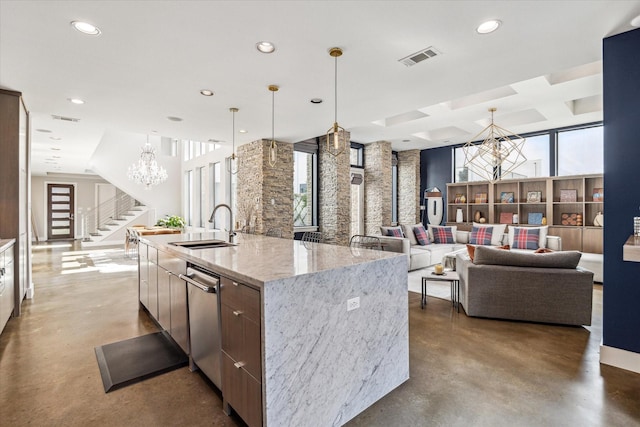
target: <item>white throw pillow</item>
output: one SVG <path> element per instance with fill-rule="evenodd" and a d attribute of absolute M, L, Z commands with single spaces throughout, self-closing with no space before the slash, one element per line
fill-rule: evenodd
<path fill-rule="evenodd" d="M 410 239 L 410 243 L 412 246 L 420 244 L 419 243 L 414 233 L 413 228 L 418 226 L 422 226 L 422 222 L 417 224 L 411 225 L 402 225 L 403 233 L 404 231 L 404 236 Z"/>
<path fill-rule="evenodd" d="M 434 242 L 434 238 L 433 229 L 436 228 L 442 228 L 449 227 L 451 230 L 454 240 L 455 243 L 457 239 L 457 226 L 436 226 L 429 224 L 428 227 L 428 232 L 429 238 L 431 242 Z"/>
<path fill-rule="evenodd" d="M 508 236 L 509 244 L 513 248 L 514 234 L 516 228 L 532 229 L 539 229 L 539 240 L 538 244 L 539 248 L 546 248 L 546 238 L 548 231 L 548 226 L 534 227 L 519 227 L 509 226 Z"/>
<path fill-rule="evenodd" d="M 473 222 L 473 227 L 493 227 L 491 241 L 491 245 L 496 246 L 502 246 L 502 241 L 505 230 L 507 224 L 484 224 Z"/>

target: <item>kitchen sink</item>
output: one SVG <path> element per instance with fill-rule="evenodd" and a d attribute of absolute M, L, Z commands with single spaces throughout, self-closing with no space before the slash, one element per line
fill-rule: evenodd
<path fill-rule="evenodd" d="M 210 239 L 208 240 L 183 241 L 177 242 L 170 242 L 169 244 L 176 246 L 182 247 L 188 249 L 203 249 L 216 248 L 234 246 L 236 245 L 223 240 Z"/>

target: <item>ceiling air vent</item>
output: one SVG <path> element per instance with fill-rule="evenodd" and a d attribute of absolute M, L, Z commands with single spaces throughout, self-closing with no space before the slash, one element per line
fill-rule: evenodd
<path fill-rule="evenodd" d="M 432 58 L 441 54 L 441 52 L 436 49 L 432 46 L 431 46 L 424 49 L 399 60 L 398 61 L 402 63 L 408 67 L 412 66 L 427 59 Z"/>
<path fill-rule="evenodd" d="M 59 120 L 71 122 L 79 122 L 80 120 L 80 119 L 69 117 L 55 115 L 50 116 L 55 120 Z"/>

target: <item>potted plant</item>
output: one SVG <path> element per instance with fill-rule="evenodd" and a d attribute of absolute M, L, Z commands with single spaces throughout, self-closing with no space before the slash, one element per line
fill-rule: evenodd
<path fill-rule="evenodd" d="M 181 217 L 176 215 L 172 216 L 167 215 L 166 217 L 157 221 L 156 225 L 168 228 L 173 228 L 182 229 L 186 226 L 184 219 Z"/>

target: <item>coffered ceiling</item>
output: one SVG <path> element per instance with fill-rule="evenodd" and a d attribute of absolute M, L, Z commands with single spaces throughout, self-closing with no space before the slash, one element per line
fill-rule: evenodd
<path fill-rule="evenodd" d="M 0 1 L 0 87 L 21 91 L 32 116 L 32 160 L 34 174 L 52 172 L 83 173 L 91 169 L 88 160 L 106 130 L 206 141 L 211 139 L 231 144 L 231 107 L 239 107 L 236 120 L 237 144 L 271 136 L 271 83 L 281 86 L 275 97 L 275 137 L 280 141 L 295 142 L 324 134 L 334 120 L 334 60 L 327 51 L 335 45 L 345 52 L 338 60 L 338 120 L 356 142 L 391 141 L 395 150 L 431 148 L 468 141 L 487 124 L 489 107 L 496 107 L 495 123 L 519 133 L 602 120 L 602 38 L 633 29 L 629 22 L 640 13 L 639 1 L 54 1 Z M 400 60 L 430 46 L 439 54 L 407 68 Z M 87 36 L 72 28 L 70 21 L 87 21 L 101 28 L 100 36 Z M 480 35 L 474 29 L 486 19 L 501 19 L 502 25 L 495 33 Z M 259 53 L 255 43 L 265 40 L 275 43 L 275 53 Z M 78 97 L 86 102 L 79 106 L 68 101 Z M 204 88 L 215 93 L 208 98 L 199 93 Z M 313 105 L 311 98 L 321 98 L 324 102 Z"/>

